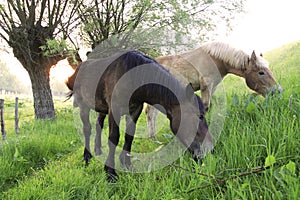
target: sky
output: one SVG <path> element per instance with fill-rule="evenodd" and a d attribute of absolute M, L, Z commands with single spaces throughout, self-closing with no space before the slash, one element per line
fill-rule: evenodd
<path fill-rule="evenodd" d="M 230 36 L 221 39 L 230 43 L 247 51 L 257 50 L 262 53 L 295 41 L 300 40 L 300 28 L 299 24 L 300 16 L 300 0 L 248 0 L 245 8 L 246 12 L 236 19 L 236 24 L 233 28 L 233 31 L 228 35 Z"/>
<path fill-rule="evenodd" d="M 300 16 L 300 0 L 248 0 L 245 6 L 245 12 L 238 17 L 234 23 L 233 30 L 226 36 L 221 36 L 216 39 L 233 44 L 235 47 L 240 48 L 250 54 L 252 50 L 254 50 L 259 53 L 263 53 L 286 44 L 299 40 L 300 40 L 300 28 L 299 24 Z M 7 61 L 12 73 L 17 75 L 24 84 L 28 85 L 31 83 L 27 73 L 14 57 L 7 54 L 2 54 L 0 59 Z M 66 79 L 72 72 L 69 67 L 56 67 L 52 74 L 53 75 L 57 76 L 57 79 L 62 80 Z M 67 64 L 63 64 L 60 66 L 64 66 Z"/>

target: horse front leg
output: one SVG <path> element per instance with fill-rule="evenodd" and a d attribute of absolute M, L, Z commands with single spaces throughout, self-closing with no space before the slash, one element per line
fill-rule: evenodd
<path fill-rule="evenodd" d="M 126 125 L 125 140 L 124 144 L 123 149 L 119 157 L 121 164 L 124 166 L 129 170 L 131 165 L 130 155 L 132 143 L 134 138 L 134 136 L 136 129 L 136 123 L 142 111 L 143 106 L 141 105 L 135 109 L 135 110 L 130 113 L 130 117 L 128 116 L 126 116 Z"/>
<path fill-rule="evenodd" d="M 118 145 L 120 133 L 119 132 L 119 128 L 120 116 L 114 116 L 111 111 L 109 114 L 109 132 L 108 143 L 109 151 L 107 159 L 105 165 L 104 169 L 105 169 L 107 176 L 107 181 L 110 182 L 115 182 L 117 179 L 117 174 L 115 170 L 115 162 L 114 157 L 117 145 Z"/>
<path fill-rule="evenodd" d="M 80 110 L 80 117 L 82 121 L 83 125 L 83 131 L 85 139 L 84 159 L 85 163 L 86 161 L 86 165 L 87 165 L 89 161 L 92 157 L 92 155 L 90 149 L 90 140 L 91 130 L 91 126 L 89 118 L 90 109 L 86 107 L 81 107 Z"/>
<path fill-rule="evenodd" d="M 148 132 L 148 136 L 154 140 L 156 140 L 156 130 L 155 123 L 158 112 L 153 106 L 149 105 L 147 105 L 146 110 L 146 117 Z"/>
<path fill-rule="evenodd" d="M 210 106 L 211 91 L 210 93 L 210 91 L 206 86 L 205 89 L 201 89 L 201 99 L 203 103 L 206 113 L 207 112 Z"/>
<path fill-rule="evenodd" d="M 96 130 L 95 143 L 94 152 L 95 150 L 95 155 L 101 155 L 102 153 L 102 148 L 101 135 L 104 123 L 104 122 L 106 115 L 107 114 L 100 113 L 99 112 L 98 117 L 96 121 Z"/>
<path fill-rule="evenodd" d="M 213 93 L 215 89 L 213 83 L 208 83 L 207 85 L 207 83 L 203 81 L 201 87 L 201 100 L 202 100 L 206 113 L 209 110 L 210 106 L 210 100 Z"/>

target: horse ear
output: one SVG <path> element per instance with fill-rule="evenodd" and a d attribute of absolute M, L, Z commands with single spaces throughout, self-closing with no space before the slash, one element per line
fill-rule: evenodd
<path fill-rule="evenodd" d="M 253 49 L 253 51 L 251 55 L 250 61 L 253 63 L 255 63 L 257 58 L 256 55 L 255 51 Z"/>
<path fill-rule="evenodd" d="M 192 98 L 194 94 L 194 90 L 191 83 L 190 83 L 186 86 L 185 91 L 186 89 L 186 96 L 189 100 L 192 99 Z"/>

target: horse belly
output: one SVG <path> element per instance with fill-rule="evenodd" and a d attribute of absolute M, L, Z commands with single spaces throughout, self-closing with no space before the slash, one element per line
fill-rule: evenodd
<path fill-rule="evenodd" d="M 184 86 L 188 85 L 190 82 L 195 91 L 200 89 L 200 81 L 199 74 L 195 68 L 189 63 L 185 61 L 181 61 L 181 62 L 174 64 L 170 70 L 169 70 L 171 74 L 175 76 L 175 78 L 179 80 L 180 83 Z"/>

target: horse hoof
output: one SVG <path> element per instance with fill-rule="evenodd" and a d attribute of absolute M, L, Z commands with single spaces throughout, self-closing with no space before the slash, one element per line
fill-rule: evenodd
<path fill-rule="evenodd" d="M 111 183 L 113 183 L 117 181 L 118 177 L 118 176 L 114 169 L 105 165 L 104 169 L 105 169 L 107 177 L 107 181 Z"/>
<path fill-rule="evenodd" d="M 85 148 L 84 153 L 84 160 L 87 166 L 89 164 L 89 160 L 93 157 L 91 153 Z"/>
<path fill-rule="evenodd" d="M 118 179 L 118 177 L 114 175 L 110 174 L 107 174 L 107 182 L 112 183 L 116 183 Z"/>

